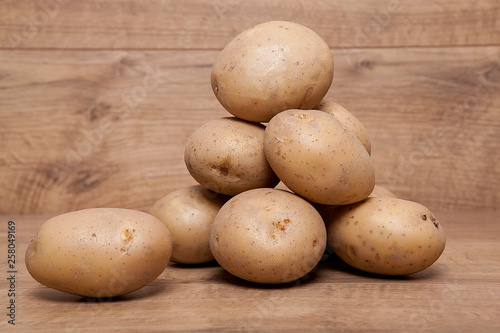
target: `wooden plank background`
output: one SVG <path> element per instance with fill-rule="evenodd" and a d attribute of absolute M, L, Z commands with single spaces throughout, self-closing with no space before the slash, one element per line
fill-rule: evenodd
<path fill-rule="evenodd" d="M 498 0 L 461 1 L 373 0 L 358 2 L 334 1 L 243 1 L 231 0 L 209 1 L 120 1 L 21 0 L 2 2 L 0 20 L 0 214 L 56 214 L 81 208 L 111 206 L 145 210 L 167 192 L 195 183 L 186 170 L 183 159 L 184 144 L 191 133 L 203 123 L 229 114 L 219 105 L 210 88 L 210 69 L 220 50 L 240 31 L 267 20 L 289 20 L 306 25 L 321 35 L 331 47 L 335 62 L 335 79 L 328 95 L 352 111 L 366 126 L 371 136 L 378 183 L 386 186 L 402 197 L 420 202 L 435 210 L 448 211 L 500 208 L 500 5 Z"/>

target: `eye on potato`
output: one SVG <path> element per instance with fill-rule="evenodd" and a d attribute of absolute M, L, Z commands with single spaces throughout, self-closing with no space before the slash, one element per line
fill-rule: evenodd
<path fill-rule="evenodd" d="M 241 33 L 228 43 L 219 55 L 213 66 L 211 76 L 211 86 L 216 97 L 226 110 L 235 116 L 247 120 L 257 122 L 268 122 L 276 113 L 289 109 L 310 109 L 317 105 L 326 94 L 332 84 L 334 68 L 333 58 L 329 47 L 321 37 L 309 28 L 296 23 L 281 21 L 270 21 L 255 26 Z"/>
<path fill-rule="evenodd" d="M 344 127 L 336 118 L 322 111 L 314 110 L 286 110 L 273 117 L 265 129 L 264 146 L 265 155 L 270 165 L 276 174 L 287 187 L 295 193 L 308 200 L 319 204 L 330 205 L 343 205 L 361 201 L 369 196 L 375 186 L 375 171 L 369 155 L 366 149 L 352 132 Z"/>
<path fill-rule="evenodd" d="M 242 279 L 256 283 L 278 284 L 293 281 L 306 275 L 317 265 L 323 255 L 326 245 L 326 231 L 324 223 L 321 217 L 311 204 L 296 195 L 284 190 L 259 188 L 247 191 L 237 195 L 224 204 L 217 215 L 213 224 L 210 242 L 211 251 L 219 264 L 230 273 Z"/>
<path fill-rule="evenodd" d="M 179 189 L 168 194 L 156 202 L 150 210 L 150 214 L 156 217 L 165 224 L 171 233 L 173 244 L 172 254 L 170 260 L 171 261 L 184 264 L 198 264 L 213 261 L 214 258 L 210 250 L 209 240 L 213 222 L 219 210 L 222 206 L 230 197 L 214 192 L 200 185 L 191 186 Z"/>
<path fill-rule="evenodd" d="M 185 164 L 192 177 L 199 183 L 212 191 L 231 196 L 250 189 L 262 187 L 273 187 L 277 185 L 279 180 L 271 168 L 264 154 L 264 125 L 243 120 L 233 117 L 226 117 L 213 120 L 199 127 L 189 138 L 185 148 Z"/>
<path fill-rule="evenodd" d="M 161 221 L 151 215 L 138 211 L 115 208 L 93 208 L 67 213 L 51 218 L 42 225 L 27 248 L 25 256 L 27 270 L 35 280 L 50 288 L 77 295 L 100 298 L 122 295 L 139 289 L 156 279 L 165 269 L 169 261 L 172 248 L 172 241 L 169 231 Z"/>
<path fill-rule="evenodd" d="M 363 271 L 386 275 L 406 275 L 418 272 L 431 266 L 440 256 L 444 251 L 446 240 L 444 230 L 438 220 L 430 210 L 418 203 L 391 197 L 373 197 L 358 203 L 337 208 L 334 215 L 326 222 L 328 235 L 328 244 L 333 251 L 348 264 Z"/>

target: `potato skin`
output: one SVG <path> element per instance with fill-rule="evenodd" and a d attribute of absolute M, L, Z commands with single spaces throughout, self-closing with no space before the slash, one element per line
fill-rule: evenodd
<path fill-rule="evenodd" d="M 63 214 L 47 220 L 39 229 L 26 250 L 25 260 L 28 271 L 35 280 L 50 288 L 77 295 L 100 298 L 117 296 L 137 290 L 150 283 L 162 273 L 168 264 L 172 248 L 172 243 L 170 233 L 163 223 L 151 215 L 138 211 L 116 208 L 91 208 Z"/>
<path fill-rule="evenodd" d="M 254 189 L 242 193 L 229 200 L 221 209 L 217 215 L 213 226 L 210 241 L 211 251 L 218 262 L 225 270 L 238 277 L 253 282 L 271 284 L 277 284 L 289 282 L 302 277 L 311 271 L 317 264 L 323 255 L 326 245 L 326 230 L 322 218 L 312 205 L 303 199 L 287 191 L 275 189 Z"/>
<path fill-rule="evenodd" d="M 262 187 L 273 187 L 277 185 L 279 180 L 270 166 L 264 154 L 264 134 L 265 126 L 261 124 L 250 122 L 233 117 L 216 119 L 204 124 L 193 133 L 186 144 L 184 157 L 186 166 L 191 175 L 197 182 L 211 190 L 219 193 L 231 196 L 250 189 Z"/>
<path fill-rule="evenodd" d="M 388 197 L 376 197 L 351 205 L 339 207 L 332 218 L 327 221 L 328 244 L 337 255 L 351 266 L 367 272 L 388 275 L 406 275 L 418 272 L 430 266 L 440 257 L 445 248 L 446 240 L 443 228 L 431 211 L 419 203 Z"/>
<path fill-rule="evenodd" d="M 332 115 L 344 125 L 348 129 L 356 135 L 366 149 L 369 154 L 371 154 L 371 140 L 365 127 L 353 114 L 341 105 L 328 99 L 324 99 L 314 108 Z"/>
<path fill-rule="evenodd" d="M 214 192 L 200 185 L 188 186 L 190 187 L 181 188 L 168 194 L 155 203 L 150 210 L 150 214 L 156 217 L 165 224 L 171 233 L 173 244 L 172 254 L 170 260 L 171 261 L 184 264 L 197 264 L 209 262 L 214 260 L 209 243 L 211 230 L 215 217 L 222 206 L 230 197 Z"/>
<path fill-rule="evenodd" d="M 376 184 L 373 191 L 372 192 L 369 197 L 388 197 L 397 198 L 396 194 L 395 194 L 391 191 L 385 187 Z"/>
<path fill-rule="evenodd" d="M 239 118 L 256 122 L 268 122 L 276 113 L 289 109 L 310 109 L 317 105 L 326 94 L 332 84 L 334 69 L 334 64 L 332 55 L 328 45 L 320 36 L 310 29 L 297 23 L 282 21 L 270 21 L 255 26 L 241 33 L 228 43 L 219 55 L 213 66 L 211 76 L 211 83 L 214 94 L 227 111 Z"/>
<path fill-rule="evenodd" d="M 369 196 L 375 186 L 375 171 L 369 155 L 365 148 L 352 132 L 344 127 L 335 117 L 324 112 L 316 110 L 288 110 L 280 113 L 271 119 L 265 130 L 264 149 L 267 160 L 276 174 L 289 189 L 306 199 L 316 203 L 327 205 L 344 205 L 360 201 Z"/>

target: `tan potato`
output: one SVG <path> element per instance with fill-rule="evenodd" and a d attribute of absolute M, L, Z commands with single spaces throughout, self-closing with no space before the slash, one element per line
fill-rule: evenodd
<path fill-rule="evenodd" d="M 233 275 L 246 280 L 259 283 L 276 284 L 289 282 L 305 276 L 315 267 L 323 255 L 326 245 L 326 230 L 322 218 L 312 205 L 303 199 L 287 191 L 275 189 L 254 189 L 240 194 L 229 200 L 221 209 L 217 215 L 211 233 L 210 244 L 213 255 L 221 266 Z"/>
<path fill-rule="evenodd" d="M 338 208 L 334 217 L 330 220 L 326 221 L 328 234 L 328 244 L 338 256 L 351 266 L 367 272 L 388 275 L 404 275 L 416 273 L 432 265 L 444 251 L 446 240 L 443 228 L 432 212 L 421 204 L 396 198 L 380 197 L 376 198 L 369 198 L 359 203 Z"/>
<path fill-rule="evenodd" d="M 279 181 L 266 159 L 263 149 L 264 132 L 265 126 L 261 124 L 246 121 L 233 117 L 226 117 L 211 121 L 198 128 L 191 136 L 186 144 L 184 157 L 186 166 L 191 175 L 197 182 L 211 190 L 219 193 L 231 196 L 250 189 L 262 187 L 275 187 Z"/>
<path fill-rule="evenodd" d="M 268 122 L 276 113 L 289 109 L 310 109 L 317 105 L 326 94 L 332 84 L 334 69 L 334 64 L 332 55 L 328 45 L 318 34 L 308 28 L 296 23 L 281 21 L 272 21 L 257 25 L 241 33 L 228 43 L 219 55 L 213 66 L 211 76 L 211 85 L 216 97 L 227 111 L 239 118 L 257 122 Z"/>
<path fill-rule="evenodd" d="M 372 192 L 369 197 L 388 197 L 397 198 L 397 197 L 393 192 L 386 188 L 382 186 L 376 184 L 373 191 Z"/>
<path fill-rule="evenodd" d="M 348 129 L 353 132 L 356 136 L 361 142 L 366 149 L 369 154 L 371 154 L 371 140 L 365 127 L 352 113 L 339 104 L 329 100 L 324 99 L 317 105 L 315 109 L 326 112 L 332 115 L 344 125 Z"/>
<path fill-rule="evenodd" d="M 157 201 L 150 210 L 150 214 L 156 217 L 166 225 L 171 234 L 173 242 L 173 248 L 170 260 L 174 262 L 185 264 L 197 264 L 209 262 L 215 260 L 210 250 L 209 240 L 213 222 L 219 210 L 222 206 L 230 197 L 222 195 L 207 189 L 200 185 L 189 186 L 172 192 Z"/>
<path fill-rule="evenodd" d="M 33 278 L 43 285 L 60 291 L 83 296 L 100 298 L 117 296 L 137 290 L 150 283 L 162 273 L 168 264 L 172 248 L 172 243 L 169 231 L 161 221 L 151 215 L 138 211 L 115 208 L 93 208 L 67 213 L 51 218 L 42 225 L 28 247 L 25 256 L 27 269 Z"/>
<path fill-rule="evenodd" d="M 265 131 L 264 150 L 268 161 L 272 168 L 281 180 L 289 189 L 306 199 L 316 203 L 328 205 L 340 205 L 353 203 L 365 199 L 373 190 L 375 182 L 375 171 L 369 155 L 364 147 L 351 131 L 347 129 L 334 117 L 324 112 L 316 110 L 287 110 L 276 115 L 269 123 Z"/>

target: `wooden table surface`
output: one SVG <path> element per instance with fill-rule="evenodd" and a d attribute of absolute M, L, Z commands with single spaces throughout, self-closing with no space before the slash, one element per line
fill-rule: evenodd
<path fill-rule="evenodd" d="M 348 267 L 335 257 L 320 263 L 314 271 L 303 279 L 283 286 L 268 286 L 248 283 L 232 276 L 216 264 L 193 267 L 172 264 L 152 283 L 137 291 L 108 301 L 84 298 L 53 290 L 38 284 L 27 272 L 24 262 L 24 253 L 37 228 L 51 216 L 39 215 L 1 216 L 2 226 L 1 234 L 2 250 L 6 248 L 7 221 L 14 220 L 16 225 L 16 268 L 15 279 L 16 331 L 65 332 L 117 331 L 121 332 L 208 331 L 271 331 L 400 332 L 500 332 L 500 228 L 498 211 L 470 211 L 437 214 L 447 234 L 447 245 L 443 254 L 436 263 L 426 270 L 407 277 L 387 278 L 362 273 Z M 7 275 L 7 255 L 1 255 L 2 274 Z M 3 319 L 0 327 L 2 332 L 14 332 Z M 7 298 L 3 291 L 2 298 L 3 317 L 6 310 Z M 7 285 L 6 278 L 2 277 L 2 291 Z"/>

